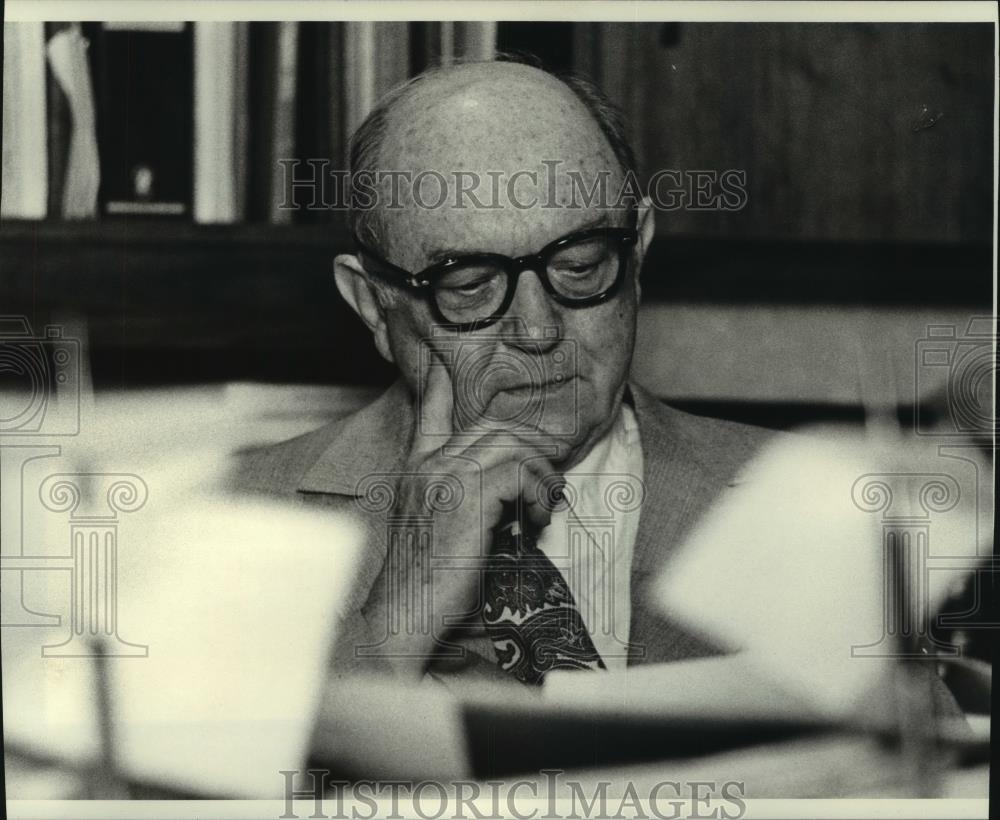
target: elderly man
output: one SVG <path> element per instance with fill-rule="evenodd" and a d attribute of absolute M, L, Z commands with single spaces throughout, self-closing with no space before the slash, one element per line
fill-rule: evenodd
<path fill-rule="evenodd" d="M 691 526 L 768 434 L 762 430 L 691 415 L 669 408 L 629 381 L 640 295 L 640 268 L 655 231 L 649 201 L 621 196 L 634 162 L 617 113 L 593 86 L 516 63 L 490 61 L 434 70 L 393 91 L 371 114 L 352 140 L 352 173 L 382 170 L 394 185 L 356 190 L 351 215 L 358 251 L 335 259 L 336 286 L 370 331 L 379 353 L 398 367 L 400 380 L 372 405 L 325 428 L 253 455 L 243 474 L 252 488 L 351 511 L 365 520 L 369 541 L 338 643 L 334 673 L 377 669 L 405 675 L 482 675 L 539 684 L 551 668 L 599 669 L 712 654 L 715 649 L 663 619 L 647 600 L 645 586 Z M 430 191 L 398 182 L 431 179 L 460 179 L 463 190 Z"/>

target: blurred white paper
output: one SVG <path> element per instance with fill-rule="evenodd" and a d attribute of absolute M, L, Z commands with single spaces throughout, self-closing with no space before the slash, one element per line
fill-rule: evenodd
<path fill-rule="evenodd" d="M 322 732 L 317 736 L 316 745 L 323 761 L 343 771 L 353 771 L 366 778 L 387 779 L 402 777 L 419 779 L 471 777 L 462 718 L 464 699 L 434 681 L 426 679 L 419 684 L 406 680 L 368 675 L 340 677 L 336 686 L 324 694 Z"/>
<path fill-rule="evenodd" d="M 354 524 L 343 516 L 267 502 L 191 496 L 144 519 L 140 538 L 131 531 L 128 546 L 118 551 L 118 629 L 122 639 L 136 646 L 148 646 L 148 656 L 108 658 L 119 764 L 125 774 L 213 795 L 262 798 L 278 796 L 284 782 L 278 770 L 302 766 L 319 701 L 338 608 L 352 582 L 361 538 Z M 64 759 L 91 759 L 98 751 L 93 658 L 41 657 L 40 646 L 59 643 L 69 632 L 67 623 L 59 628 L 3 630 L 3 701 L 6 742 Z"/>
<path fill-rule="evenodd" d="M 746 467 L 741 481 L 714 504 L 655 586 L 660 604 L 670 616 L 734 650 L 739 650 L 761 679 L 770 681 L 829 717 L 852 717 L 866 696 L 886 686 L 897 639 L 887 628 L 888 578 L 884 540 L 889 532 L 910 546 L 906 580 L 919 570 L 921 589 L 912 596 L 910 617 L 920 618 L 936 611 L 948 589 L 929 569 L 932 560 L 961 558 L 971 568 L 981 551 L 984 518 L 993 519 L 990 511 L 982 508 L 980 482 L 988 472 L 982 458 L 966 447 L 954 455 L 932 444 L 898 435 L 881 439 L 842 429 L 824 429 L 779 439 Z M 960 568 L 952 580 L 969 570 Z"/>
<path fill-rule="evenodd" d="M 723 656 L 635 666 L 598 675 L 580 675 L 571 670 L 553 671 L 547 675 L 542 692 L 544 701 L 551 706 L 597 714 L 608 713 L 733 721 L 786 720 L 814 721 L 823 718 L 807 701 L 796 699 L 784 688 L 770 680 L 742 653 Z"/>
<path fill-rule="evenodd" d="M 658 600 L 671 616 L 731 648 L 741 650 L 760 675 L 810 703 L 827 716 L 849 716 L 865 695 L 888 682 L 889 658 L 852 656 L 852 647 L 875 643 L 883 634 L 886 599 L 883 527 L 890 519 L 889 504 L 895 504 L 895 514 L 902 523 L 918 506 L 920 486 L 947 485 L 952 479 L 925 478 L 945 460 L 902 440 L 878 443 L 850 431 L 824 431 L 815 435 L 783 437 L 748 466 L 741 482 L 719 499 L 663 574 L 657 586 Z M 938 523 L 933 544 L 947 554 L 976 554 L 974 513 L 956 508 L 954 518 Z M 881 493 L 883 484 L 896 487 L 870 504 L 862 496 Z M 960 493 L 955 481 L 955 500 L 975 498 L 975 491 Z M 931 590 L 931 612 L 943 592 Z"/>

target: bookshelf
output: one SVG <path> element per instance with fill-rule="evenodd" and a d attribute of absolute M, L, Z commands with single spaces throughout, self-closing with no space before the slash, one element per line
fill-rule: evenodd
<path fill-rule="evenodd" d="M 3 219 L 103 219 L 124 216 L 153 216 L 203 224 L 305 224 L 334 221 L 330 213 L 278 207 L 287 197 L 286 161 L 323 160 L 335 169 L 345 169 L 348 138 L 384 93 L 430 65 L 467 58 L 488 60 L 496 49 L 497 25 L 491 22 L 284 22 L 108 23 L 18 23 L 5 26 L 5 109 L 16 112 L 5 127 Z"/>
<path fill-rule="evenodd" d="M 468 57 L 487 58 L 496 51 L 519 53 L 553 70 L 575 70 L 591 76 L 626 112 L 642 170 L 740 168 L 747 174 L 748 206 L 736 211 L 683 209 L 662 215 L 661 232 L 674 236 L 859 242 L 989 242 L 992 235 L 993 28 L 983 25 L 682 23 L 364 22 L 141 24 L 13 24 L 5 27 L 5 107 L 19 116 L 5 118 L 3 218 L 65 218 L 75 113 L 87 89 L 67 87 L 53 72 L 53 45 L 75 31 L 90 43 L 83 58 L 65 47 L 64 61 L 91 75 L 101 160 L 101 193 L 93 215 L 156 212 L 199 223 L 310 224 L 336 222 L 338 215 L 320 211 L 283 211 L 283 159 L 321 158 L 343 168 L 348 137 L 383 91 L 429 66 Z"/>

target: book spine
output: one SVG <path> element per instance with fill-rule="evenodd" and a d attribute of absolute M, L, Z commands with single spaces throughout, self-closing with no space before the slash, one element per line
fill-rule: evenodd
<path fill-rule="evenodd" d="M 271 179 L 270 189 L 271 193 L 269 219 L 272 224 L 291 224 L 293 215 L 293 210 L 279 207 L 285 202 L 290 200 L 290 191 L 286 191 L 287 183 L 285 169 L 280 160 L 294 158 L 296 139 L 295 131 L 299 34 L 299 23 L 281 21 L 278 25 L 277 40 L 275 100 L 273 115 L 272 155 L 269 164 Z"/>
<path fill-rule="evenodd" d="M 49 65 L 67 100 L 72 121 L 61 206 L 61 215 L 67 219 L 89 219 L 97 216 L 98 194 L 100 183 L 100 164 L 97 140 L 96 103 L 87 52 L 88 44 L 78 23 L 55 34 L 46 45 Z"/>
<path fill-rule="evenodd" d="M 463 59 L 469 61 L 486 61 L 494 59 L 496 53 L 497 31 L 497 23 L 492 21 L 470 21 L 466 22 L 456 22 L 454 36 L 456 53 Z"/>
<path fill-rule="evenodd" d="M 249 29 L 247 23 L 200 22 L 195 24 L 195 130 L 194 219 L 200 223 L 232 223 L 244 219 L 246 210 L 246 185 L 248 142 L 248 89 Z"/>
<path fill-rule="evenodd" d="M 345 92 L 344 126 L 346 134 L 352 134 L 363 121 L 374 105 L 375 101 L 375 24 L 372 20 L 345 23 L 346 30 L 343 69 Z"/>
<path fill-rule="evenodd" d="M 46 98 L 45 32 L 43 23 L 20 22 L 3 24 L 3 74 L 2 183 L 0 187 L 0 218 L 39 219 L 46 217 L 48 210 L 48 160 L 46 142 Z"/>
<path fill-rule="evenodd" d="M 247 221 L 261 222 L 269 219 L 272 195 L 270 165 L 273 155 L 273 122 L 275 115 L 275 82 L 277 58 L 277 35 L 274 22 L 251 22 L 250 27 L 250 93 L 248 102 L 250 122 L 249 143 L 250 171 L 248 179 Z"/>
<path fill-rule="evenodd" d="M 330 23 L 327 33 L 329 59 L 326 68 L 329 105 L 327 117 L 328 150 L 333 168 L 344 171 L 347 167 L 347 148 L 349 136 L 345 128 L 345 108 L 346 104 L 344 70 L 345 58 L 345 22 Z"/>
<path fill-rule="evenodd" d="M 345 46 L 344 50 L 345 122 L 346 133 L 351 134 L 364 120 L 384 94 L 408 78 L 410 66 L 410 48 L 409 27 L 407 23 L 363 21 L 346 23 Z"/>

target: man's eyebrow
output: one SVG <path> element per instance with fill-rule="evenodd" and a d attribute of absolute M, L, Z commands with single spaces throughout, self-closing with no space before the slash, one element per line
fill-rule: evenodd
<path fill-rule="evenodd" d="M 561 236 L 565 236 L 601 227 L 606 227 L 609 220 L 609 211 L 605 210 L 600 213 L 589 220 L 577 226 L 570 231 Z"/>
<path fill-rule="evenodd" d="M 428 264 L 433 265 L 448 259 L 464 256 L 480 254 L 486 252 L 473 250 L 460 250 L 452 248 L 432 248 L 427 257 Z"/>
<path fill-rule="evenodd" d="M 449 259 L 466 256 L 472 256 L 484 254 L 495 254 L 494 251 L 458 249 L 452 248 L 432 248 L 427 257 L 429 266 Z M 600 227 L 606 227 L 609 219 L 609 212 L 605 212 L 594 217 L 545 243 L 546 246 L 567 236 Z"/>

